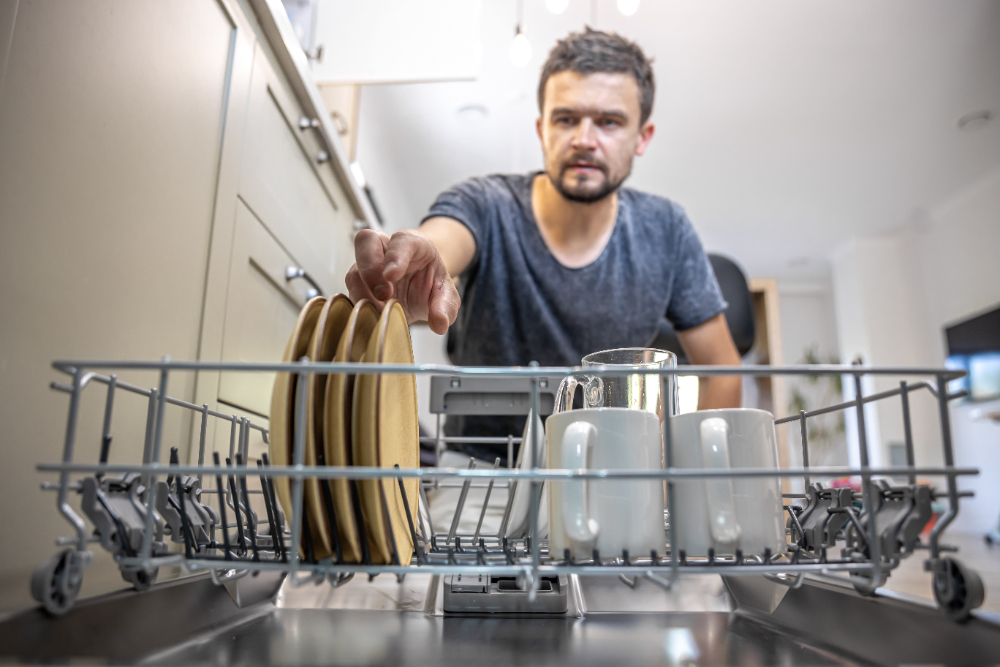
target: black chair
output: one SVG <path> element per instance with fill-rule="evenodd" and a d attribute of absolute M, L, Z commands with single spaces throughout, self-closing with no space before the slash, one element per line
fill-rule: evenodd
<path fill-rule="evenodd" d="M 745 356 L 754 345 L 756 334 L 752 298 L 746 277 L 742 270 L 733 260 L 721 255 L 709 253 L 708 258 L 716 276 L 724 298 L 728 303 L 725 316 L 736 346 L 741 357 Z M 676 331 L 670 322 L 665 317 L 660 320 L 657 335 L 649 346 L 654 348 L 668 350 L 678 355 L 678 362 L 682 364 L 688 363 L 680 344 Z"/>

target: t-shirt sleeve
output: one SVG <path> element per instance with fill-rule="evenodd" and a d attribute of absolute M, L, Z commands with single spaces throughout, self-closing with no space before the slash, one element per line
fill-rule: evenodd
<path fill-rule="evenodd" d="M 701 242 L 683 210 L 676 206 L 672 254 L 676 269 L 671 297 L 668 306 L 666 315 L 677 331 L 682 331 L 698 325 L 724 311 L 728 305 L 723 297 L 715 275 Z"/>
<path fill-rule="evenodd" d="M 442 216 L 456 220 L 468 229 L 474 237 L 476 248 L 470 267 L 478 262 L 488 236 L 486 232 L 486 221 L 484 211 L 485 189 L 479 179 L 471 179 L 456 185 L 441 193 L 431 207 L 428 213 L 422 220 L 421 224 L 429 218 Z"/>

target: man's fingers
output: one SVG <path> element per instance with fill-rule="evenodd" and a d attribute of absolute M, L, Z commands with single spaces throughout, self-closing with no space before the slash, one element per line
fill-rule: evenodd
<path fill-rule="evenodd" d="M 424 268 L 437 254 L 432 242 L 420 233 L 413 230 L 403 230 L 393 234 L 384 253 L 383 278 L 390 283 L 396 282 L 406 275 Z"/>
<path fill-rule="evenodd" d="M 361 280 L 372 293 L 372 295 L 382 300 L 388 299 L 392 293 L 392 285 L 387 283 L 383 275 L 385 252 L 388 245 L 388 236 L 372 230 L 360 230 L 355 238 L 355 248 L 356 266 Z"/>
<path fill-rule="evenodd" d="M 380 310 L 383 305 L 374 296 L 371 290 L 368 286 L 362 279 L 356 264 L 351 267 L 345 277 L 345 281 L 351 301 L 356 304 L 363 299 L 367 299 L 375 303 Z"/>
<path fill-rule="evenodd" d="M 428 311 L 428 323 L 432 331 L 440 335 L 446 334 L 450 325 L 455 322 L 461 303 L 461 299 L 452 281 L 446 277 L 442 280 L 437 280 L 430 296 Z"/>

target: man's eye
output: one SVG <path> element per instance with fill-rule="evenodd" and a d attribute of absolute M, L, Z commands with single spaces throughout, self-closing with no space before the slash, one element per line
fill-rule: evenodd
<path fill-rule="evenodd" d="M 574 120 L 570 117 L 558 117 L 553 121 L 558 125 L 563 125 L 565 126 L 573 124 Z"/>
<path fill-rule="evenodd" d="M 601 127 L 609 128 L 618 127 L 621 123 L 616 119 L 603 119 L 600 123 Z"/>

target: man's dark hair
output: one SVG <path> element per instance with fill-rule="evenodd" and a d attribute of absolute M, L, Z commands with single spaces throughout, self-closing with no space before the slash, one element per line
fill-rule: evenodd
<path fill-rule="evenodd" d="M 585 74 L 601 72 L 616 73 L 630 73 L 635 77 L 641 92 L 640 106 L 641 110 L 640 125 L 646 122 L 651 114 L 655 92 L 655 83 L 651 63 L 638 45 L 617 34 L 600 31 L 586 27 L 583 33 L 571 33 L 552 48 L 541 72 L 538 90 L 539 109 L 543 111 L 545 86 L 551 76 L 560 72 L 569 71 Z"/>

